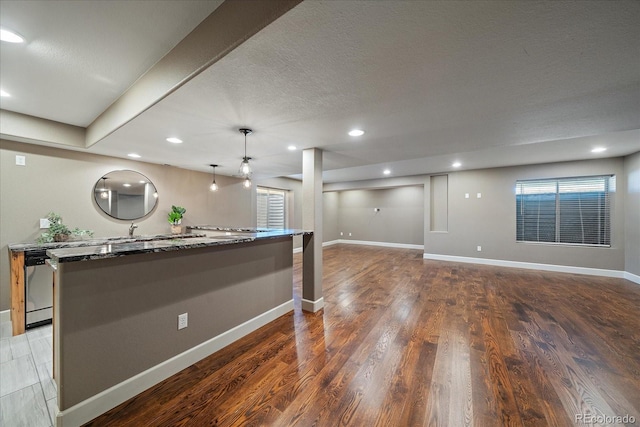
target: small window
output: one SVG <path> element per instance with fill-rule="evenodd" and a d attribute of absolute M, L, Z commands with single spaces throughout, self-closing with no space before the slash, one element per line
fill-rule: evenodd
<path fill-rule="evenodd" d="M 590 177 L 516 181 L 516 227 L 517 241 L 588 245 L 599 246 L 610 246 L 610 193 L 615 184 L 613 176 L 596 176 Z"/>
<path fill-rule="evenodd" d="M 283 229 L 285 228 L 286 220 L 286 191 L 280 190 L 258 187 L 257 190 L 257 226 L 260 228 Z"/>

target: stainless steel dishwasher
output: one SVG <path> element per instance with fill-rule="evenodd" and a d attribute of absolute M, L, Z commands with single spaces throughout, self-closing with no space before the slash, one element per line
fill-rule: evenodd
<path fill-rule="evenodd" d="M 53 270 L 45 263 L 48 258 L 44 250 L 37 250 L 25 252 L 25 325 L 26 329 L 52 323 L 53 305 Z"/>

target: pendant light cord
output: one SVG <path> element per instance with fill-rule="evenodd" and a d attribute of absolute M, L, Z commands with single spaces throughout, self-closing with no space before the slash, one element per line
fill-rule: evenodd
<path fill-rule="evenodd" d="M 248 133 L 244 132 L 244 160 L 248 159 L 247 158 L 247 152 L 246 148 L 247 144 L 247 134 Z"/>

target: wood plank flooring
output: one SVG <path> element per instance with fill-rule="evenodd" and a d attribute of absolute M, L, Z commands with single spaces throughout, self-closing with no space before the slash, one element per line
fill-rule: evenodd
<path fill-rule="evenodd" d="M 450 426 L 538 426 L 617 425 L 640 425 L 640 286 L 626 280 L 424 260 L 421 251 L 338 244 L 324 249 L 324 310 L 312 315 L 300 311 L 301 259 L 296 255 L 294 277 L 295 310 L 86 424 L 92 426 Z"/>

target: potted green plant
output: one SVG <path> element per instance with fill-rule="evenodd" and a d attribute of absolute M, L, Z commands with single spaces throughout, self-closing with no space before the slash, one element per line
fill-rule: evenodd
<path fill-rule="evenodd" d="M 62 217 L 54 212 L 50 212 L 46 217 L 50 224 L 48 229 L 44 232 L 41 235 L 36 241 L 40 244 L 54 242 L 63 242 L 69 240 L 70 236 L 78 237 L 89 236 L 93 236 L 93 231 L 89 230 L 84 230 L 77 228 L 71 229 L 62 222 Z"/>
<path fill-rule="evenodd" d="M 182 228 L 180 225 L 183 217 L 186 211 L 186 209 L 182 207 L 178 206 L 172 205 L 172 209 L 168 215 L 168 220 L 171 225 L 171 230 L 173 234 L 179 234 L 182 232 Z"/>

